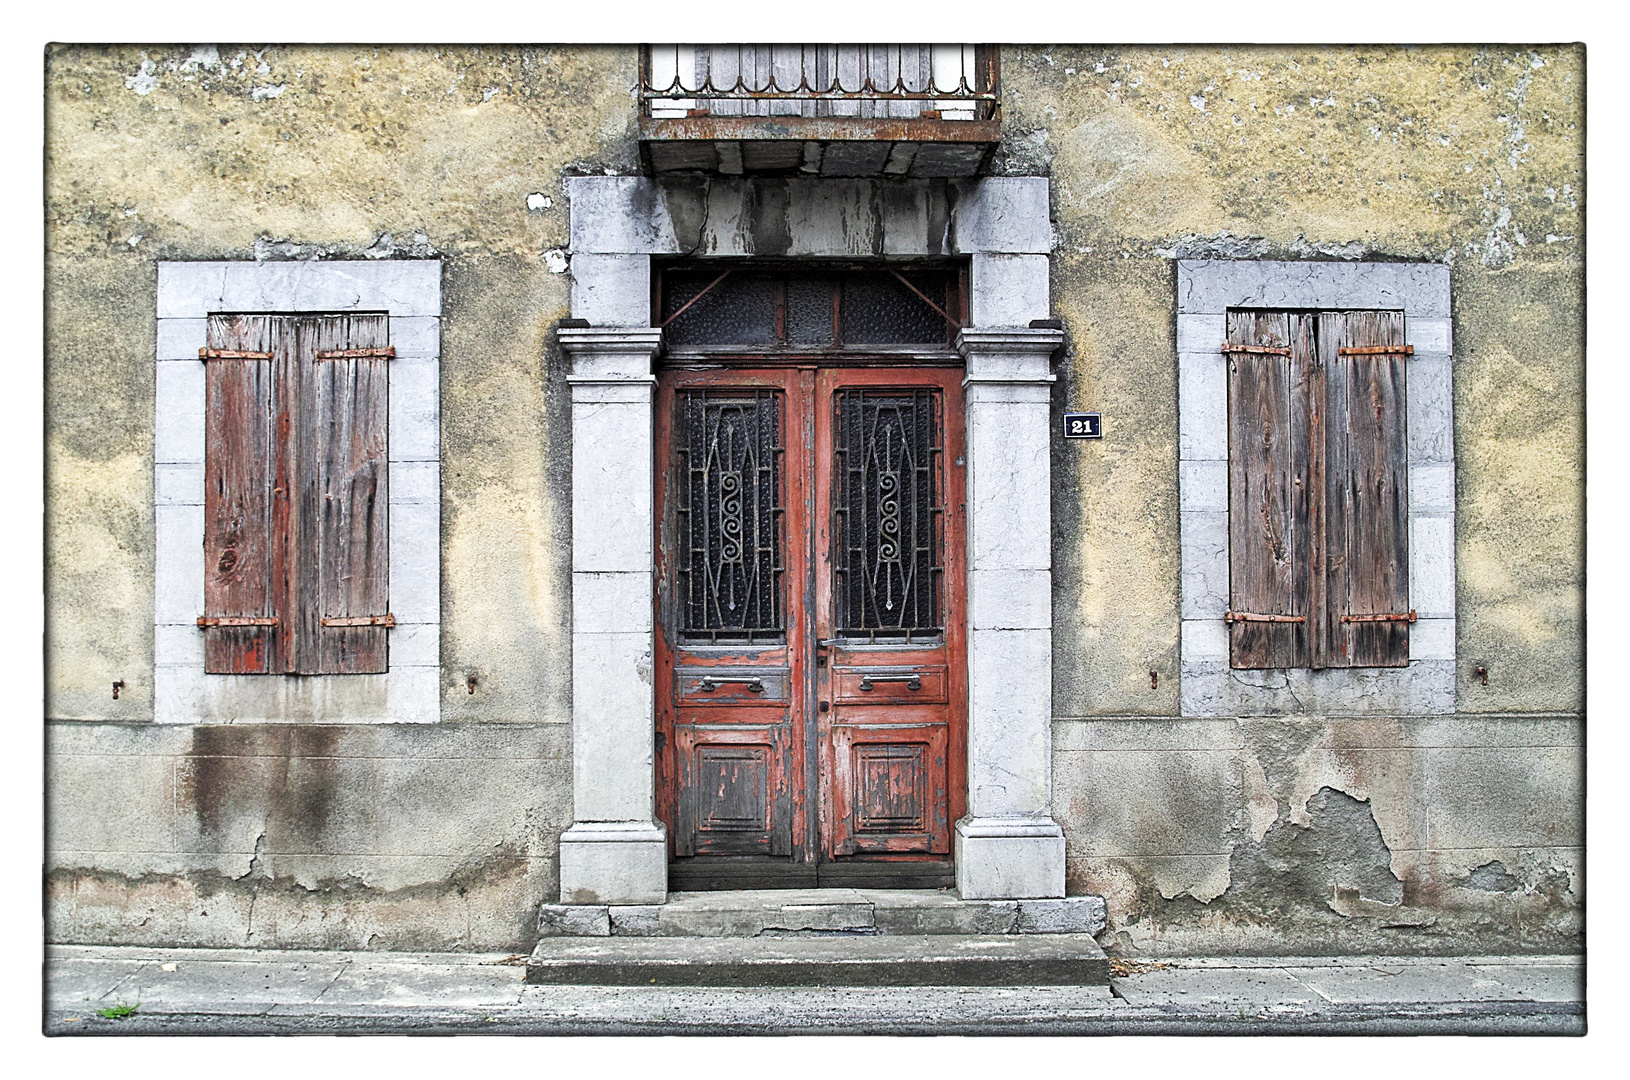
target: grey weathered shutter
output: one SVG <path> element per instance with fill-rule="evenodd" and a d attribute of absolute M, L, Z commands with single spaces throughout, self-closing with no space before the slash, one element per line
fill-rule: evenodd
<path fill-rule="evenodd" d="M 276 459 L 274 436 L 274 375 L 272 357 L 276 328 L 266 316 L 217 315 L 209 318 L 203 359 L 205 376 L 205 567 L 203 627 L 206 673 L 249 674 L 279 670 L 277 652 L 287 628 L 279 620 L 275 571 L 278 552 L 274 523 Z"/>
<path fill-rule="evenodd" d="M 312 674 L 381 673 L 387 671 L 389 578 L 387 428 L 388 406 L 388 316 L 381 314 L 330 316 L 302 319 L 299 328 L 303 365 L 302 410 L 299 439 L 301 499 L 295 534 L 301 564 L 297 606 L 301 636 L 296 671 Z"/>
<path fill-rule="evenodd" d="M 1275 312 L 1230 312 L 1227 317 L 1229 408 L 1230 666 L 1251 669 L 1305 666 L 1308 662 L 1309 483 L 1308 479 L 1309 375 L 1314 357 L 1313 324 L 1311 317 Z"/>
<path fill-rule="evenodd" d="M 1407 362 L 1402 312 L 1357 311 L 1322 313 L 1319 317 L 1319 365 L 1324 394 L 1324 528 L 1320 530 L 1325 552 L 1325 573 L 1315 583 L 1314 667 L 1406 666 L 1409 636 L 1407 482 L 1405 395 Z"/>

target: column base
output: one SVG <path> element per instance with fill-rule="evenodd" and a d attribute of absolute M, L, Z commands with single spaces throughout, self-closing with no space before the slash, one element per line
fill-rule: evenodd
<path fill-rule="evenodd" d="M 957 890 L 962 899 L 1062 898 L 1065 894 L 1065 842 L 1061 827 L 1049 819 L 1028 819 L 966 818 L 956 824 L 955 851 Z"/>
<path fill-rule="evenodd" d="M 561 837 L 559 852 L 561 904 L 663 904 L 667 898 L 667 846 L 664 826 L 647 822 L 589 822 L 573 824 Z"/>

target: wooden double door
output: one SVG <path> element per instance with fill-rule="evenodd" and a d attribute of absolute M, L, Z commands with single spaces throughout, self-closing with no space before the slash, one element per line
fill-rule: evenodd
<path fill-rule="evenodd" d="M 964 445 L 961 372 L 951 368 L 807 367 L 665 371 L 659 378 L 657 416 L 657 799 L 670 839 L 670 887 L 677 889 L 865 884 L 903 886 L 949 884 L 952 824 L 964 809 L 966 682 Z"/>

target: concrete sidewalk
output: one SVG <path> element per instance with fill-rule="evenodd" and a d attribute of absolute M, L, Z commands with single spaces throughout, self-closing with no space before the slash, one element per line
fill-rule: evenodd
<path fill-rule="evenodd" d="M 372 1032 L 550 1034 L 1050 1034 L 1581 1034 L 1585 1031 L 1583 961 L 1580 957 L 1334 958 L 1202 958 L 1114 963 L 1111 987 L 718 988 L 525 986 L 525 956 L 49 946 L 45 968 L 45 1033 L 69 1035 L 164 1033 L 228 1034 Z M 100 1012 L 120 1005 L 136 1007 L 127 1017 L 106 1019 Z"/>

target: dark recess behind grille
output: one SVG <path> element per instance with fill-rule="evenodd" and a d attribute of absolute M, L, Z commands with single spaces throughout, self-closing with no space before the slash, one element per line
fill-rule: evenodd
<path fill-rule="evenodd" d="M 837 633 L 850 640 L 909 641 L 935 638 L 942 632 L 941 595 L 943 520 L 941 404 L 936 390 L 842 390 L 835 399 L 836 414 L 833 512 L 835 625 Z"/>
<path fill-rule="evenodd" d="M 679 608 L 682 638 L 691 643 L 766 643 L 784 641 L 782 503 L 779 394 L 769 391 L 687 391 L 678 395 L 676 466 Z"/>

